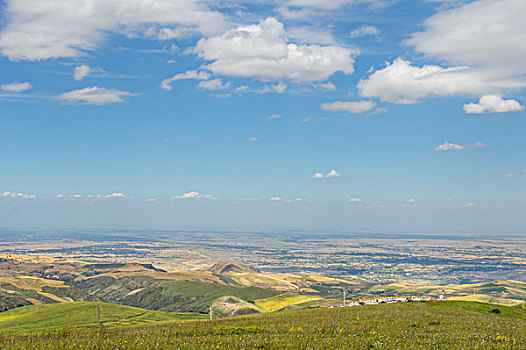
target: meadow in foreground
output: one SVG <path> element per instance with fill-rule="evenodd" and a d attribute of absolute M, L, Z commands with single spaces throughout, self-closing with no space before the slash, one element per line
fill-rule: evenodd
<path fill-rule="evenodd" d="M 367 348 L 390 349 L 526 349 L 526 314 L 523 309 L 507 307 L 497 307 L 487 304 L 468 302 L 436 302 L 420 303 L 414 302 L 349 308 L 305 310 L 225 319 L 117 329 L 63 330 L 54 332 L 0 337 L 0 349 L 200 349 L 362 349 Z"/>

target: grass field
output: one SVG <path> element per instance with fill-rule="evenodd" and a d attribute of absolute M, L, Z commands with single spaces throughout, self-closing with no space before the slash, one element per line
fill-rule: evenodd
<path fill-rule="evenodd" d="M 457 302 L 415 302 L 335 309 L 321 309 L 265 314 L 207 321 L 177 323 L 116 329 L 73 330 L 29 335 L 0 336 L 0 348 L 17 349 L 159 349 L 390 349 L 526 349 L 526 311 L 516 307 L 498 306 L 480 303 L 455 301 Z"/>
<path fill-rule="evenodd" d="M 315 296 L 307 295 L 281 294 L 270 298 L 261 299 L 255 300 L 255 304 L 265 312 L 272 312 L 287 308 L 288 307 L 311 302 L 316 301 L 320 301 L 322 305 L 324 300 L 328 306 L 329 301 L 325 300 L 322 298 Z"/>
<path fill-rule="evenodd" d="M 69 303 L 38 305 L 22 307 L 0 313 L 0 333 L 19 333 L 41 331 L 61 330 L 72 327 L 83 328 L 103 327 L 107 328 L 132 326 L 171 321 L 202 319 L 205 315 L 189 313 L 171 313 L 154 311 L 114 304 L 87 302 L 78 302 L 76 303 Z"/>

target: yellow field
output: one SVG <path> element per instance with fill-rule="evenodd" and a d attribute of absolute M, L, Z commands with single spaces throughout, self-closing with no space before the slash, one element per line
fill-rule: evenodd
<path fill-rule="evenodd" d="M 274 297 L 263 299 L 259 299 L 255 301 L 255 304 L 265 312 L 272 312 L 280 310 L 287 307 L 302 304 L 309 302 L 316 301 L 323 301 L 324 299 L 316 296 L 306 295 L 281 294 Z"/>

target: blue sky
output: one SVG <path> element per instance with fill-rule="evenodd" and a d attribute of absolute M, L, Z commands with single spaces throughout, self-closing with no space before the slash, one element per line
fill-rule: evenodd
<path fill-rule="evenodd" d="M 488 1 L 318 0 L 263 1 L 131 0 L 9 0 L 2 3 L 0 31 L 0 219 L 3 227 L 112 227 L 239 230 L 309 230 L 437 232 L 523 232 L 526 225 L 525 195 L 526 173 L 525 111 L 526 3 L 519 0 Z"/>

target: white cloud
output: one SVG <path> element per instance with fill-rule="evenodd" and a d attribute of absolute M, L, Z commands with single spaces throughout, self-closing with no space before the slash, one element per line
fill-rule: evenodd
<path fill-rule="evenodd" d="M 257 78 L 262 79 L 289 79 L 295 81 L 311 81 L 324 80 L 337 72 L 351 75 L 354 71 L 354 56 L 358 54 L 358 50 L 335 46 L 301 45 L 287 42 L 283 24 L 272 16 L 254 25 L 241 26 L 235 29 L 227 31 L 224 35 L 199 40 L 194 50 L 204 59 L 211 62 L 203 67 L 219 75 Z"/>
<path fill-rule="evenodd" d="M 278 119 L 282 118 L 282 116 L 278 114 L 274 114 L 270 116 L 267 119 L 271 120 Z"/>
<path fill-rule="evenodd" d="M 82 198 L 82 195 L 80 194 L 74 194 L 70 195 L 62 194 L 57 194 L 56 197 L 58 199 L 78 199 Z"/>
<path fill-rule="evenodd" d="M 0 197 L 6 198 L 17 199 L 36 199 L 37 197 L 37 195 L 33 194 L 28 194 L 17 192 L 11 192 L 7 191 L 0 194 Z"/>
<path fill-rule="evenodd" d="M 516 172 L 508 174 L 506 174 L 505 177 L 508 178 L 512 178 L 517 176 L 519 174 Z"/>
<path fill-rule="evenodd" d="M 210 75 L 208 72 L 202 71 L 190 70 L 183 73 L 179 73 L 170 78 L 164 79 L 161 84 L 161 88 L 165 90 L 170 91 L 172 90 L 171 82 L 179 80 L 193 79 L 200 80 L 205 80 L 209 79 Z"/>
<path fill-rule="evenodd" d="M 488 174 L 483 174 L 479 177 L 482 179 L 486 179 L 490 177 L 490 175 Z"/>
<path fill-rule="evenodd" d="M 99 105 L 103 105 L 120 102 L 123 102 L 122 97 L 127 96 L 134 96 L 135 94 L 125 91 L 110 89 L 100 88 L 96 86 L 92 87 L 87 87 L 83 89 L 75 90 L 61 94 L 57 99 L 71 103 L 77 103 L 79 102 L 88 104 Z"/>
<path fill-rule="evenodd" d="M 254 136 L 253 136 L 249 138 L 249 141 L 254 142 L 254 141 L 258 141 L 258 138 Z"/>
<path fill-rule="evenodd" d="M 523 61 L 526 54 L 526 2 L 521 0 L 476 0 L 446 11 L 441 11 L 429 18 L 424 23 L 425 31 L 414 33 L 406 43 L 413 46 L 416 51 L 428 57 L 436 58 L 454 65 L 466 65 L 472 67 L 480 75 L 485 75 L 492 86 L 498 88 L 499 91 L 517 88 L 526 86 L 526 66 Z M 487 89 L 480 94 L 492 93 Z M 462 79 L 458 79 L 458 83 L 462 83 Z M 479 88 L 475 90 L 485 90 Z"/>
<path fill-rule="evenodd" d="M 149 36 L 160 37 L 167 34 L 167 27 L 176 30 L 197 31 L 206 35 L 215 35 L 223 32 L 225 28 L 223 17 L 219 12 L 208 10 L 203 1 L 193 0 L 111 0 L 48 0 L 44 1 L 24 0 L 8 0 L 3 10 L 5 24 L 0 34 L 0 49 L 2 54 L 12 60 L 37 60 L 64 57 L 76 57 L 97 49 L 111 31 L 134 37 L 145 37 Z"/>
<path fill-rule="evenodd" d="M 436 147 L 435 146 L 435 151 L 458 150 L 465 150 L 466 147 L 462 145 L 451 143 L 446 141 L 442 144 Z"/>
<path fill-rule="evenodd" d="M 75 80 L 80 81 L 85 77 L 91 72 L 91 67 L 90 67 L 86 65 L 81 65 L 74 68 L 74 74 L 73 76 Z"/>
<path fill-rule="evenodd" d="M 329 173 L 325 174 L 318 172 L 317 172 L 311 176 L 311 178 L 316 179 L 328 179 L 335 178 L 339 178 L 342 176 L 337 171 L 333 169 Z"/>
<path fill-rule="evenodd" d="M 474 149 L 475 148 L 480 148 L 487 147 L 487 143 L 484 143 L 479 141 L 477 142 L 476 142 L 470 147 Z"/>
<path fill-rule="evenodd" d="M 122 193 L 123 192 L 119 192 L 117 193 L 112 193 L 104 196 L 105 199 L 122 199 L 129 198 Z"/>
<path fill-rule="evenodd" d="M 372 101 L 359 101 L 355 102 L 345 101 L 338 101 L 331 103 L 323 103 L 321 107 L 322 110 L 331 111 L 344 111 L 353 114 L 362 113 L 368 111 L 372 109 L 376 106 L 376 103 Z"/>
<path fill-rule="evenodd" d="M 377 28 L 373 26 L 369 25 L 363 25 L 363 26 L 356 28 L 352 31 L 351 30 L 350 37 L 353 38 L 360 37 L 369 35 L 376 36 L 380 35 L 381 31 Z"/>
<path fill-rule="evenodd" d="M 411 198 L 405 201 L 408 203 L 414 203 L 417 201 L 415 200 L 417 199 Z"/>
<path fill-rule="evenodd" d="M 470 208 L 476 206 L 476 203 L 474 202 L 468 202 L 465 206 L 466 208 Z"/>
<path fill-rule="evenodd" d="M 349 198 L 348 201 L 351 202 L 355 203 L 362 202 L 364 201 L 360 198 Z"/>
<path fill-rule="evenodd" d="M 27 82 L 13 82 L 15 83 L 6 84 L 2 84 L 0 87 L 3 91 L 16 92 L 21 92 L 32 89 L 32 87 L 31 83 Z"/>
<path fill-rule="evenodd" d="M 474 103 L 465 104 L 463 107 L 464 111 L 469 114 L 477 114 L 499 112 L 513 112 L 525 110 L 523 106 L 517 101 L 512 99 L 506 100 L 497 95 L 483 95 L 480 99 L 478 104 Z"/>
<path fill-rule="evenodd" d="M 188 192 L 181 195 L 173 196 L 172 195 L 172 200 L 185 199 L 199 199 L 212 200 L 216 200 L 217 198 L 212 195 L 208 194 L 201 194 L 197 192 L 193 191 L 192 192 Z"/>
<path fill-rule="evenodd" d="M 321 122 L 325 121 L 329 119 L 328 117 L 321 117 L 317 118 L 307 117 L 303 119 L 302 122 L 305 123 Z"/>
<path fill-rule="evenodd" d="M 209 90 L 227 89 L 231 84 L 229 83 L 224 84 L 221 79 L 212 79 L 214 80 L 203 81 L 199 82 L 198 86 L 200 89 Z"/>
<path fill-rule="evenodd" d="M 320 84 L 319 87 L 322 90 L 331 91 L 336 90 L 336 87 L 332 82 L 328 81 L 330 82 Z"/>
<path fill-rule="evenodd" d="M 261 92 L 262 93 L 276 93 L 280 94 L 284 92 L 287 88 L 287 85 L 282 83 L 277 83 L 279 84 L 272 85 L 270 86 L 266 85 Z"/>
<path fill-rule="evenodd" d="M 279 201 L 283 200 L 279 197 L 273 197 L 268 200 L 272 201 Z"/>
<path fill-rule="evenodd" d="M 148 202 L 157 202 L 157 199 L 155 198 L 147 198 L 143 201 Z"/>
<path fill-rule="evenodd" d="M 423 98 L 435 96 L 449 96 L 457 94 L 480 94 L 494 89 L 489 82 L 485 81 L 484 76 L 471 70 L 465 66 L 460 66 L 445 68 L 435 65 L 413 66 L 411 62 L 398 57 L 391 63 L 387 63 L 385 68 L 377 70 L 367 78 L 360 80 L 357 86 L 361 96 L 368 97 L 378 97 L 383 101 L 398 103 L 414 103 Z"/>

